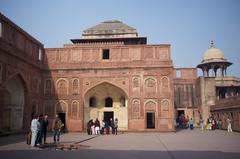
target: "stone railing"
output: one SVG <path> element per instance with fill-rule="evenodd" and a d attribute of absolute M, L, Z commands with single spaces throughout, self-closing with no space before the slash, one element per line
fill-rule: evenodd
<path fill-rule="evenodd" d="M 239 108 L 240 104 L 240 96 L 233 96 L 235 97 L 230 97 L 223 99 L 217 100 L 215 101 L 215 105 L 211 106 L 211 110 L 221 109 L 231 107 L 236 107 L 238 106 Z"/>

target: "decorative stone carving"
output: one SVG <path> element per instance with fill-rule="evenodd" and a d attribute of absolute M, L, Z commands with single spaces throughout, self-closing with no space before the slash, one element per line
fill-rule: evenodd
<path fill-rule="evenodd" d="M 145 92 L 146 96 L 154 96 L 157 92 L 156 79 L 152 78 L 147 78 L 145 81 Z"/>
<path fill-rule="evenodd" d="M 166 99 L 165 99 L 161 101 L 161 117 L 164 118 L 169 118 L 169 101 Z"/>
<path fill-rule="evenodd" d="M 74 79 L 72 84 L 72 88 L 73 94 L 79 94 L 79 80 L 78 79 Z"/>
<path fill-rule="evenodd" d="M 156 103 L 153 101 L 147 101 L 145 104 L 145 110 L 156 110 Z"/>
<path fill-rule="evenodd" d="M 57 91 L 58 95 L 64 95 L 68 94 L 68 88 L 67 81 L 65 79 L 61 79 L 57 81 Z"/>
<path fill-rule="evenodd" d="M 136 77 L 134 78 L 133 79 L 133 88 L 139 87 L 140 85 L 140 79 Z"/>
<path fill-rule="evenodd" d="M 170 92 L 169 79 L 167 76 L 165 76 L 161 78 L 161 84 L 160 88 L 162 93 L 166 93 Z"/>
<path fill-rule="evenodd" d="M 150 78 L 151 79 L 147 79 L 146 82 L 146 86 L 149 87 L 154 87 L 156 83 L 155 80 Z"/>
<path fill-rule="evenodd" d="M 132 118 L 134 119 L 138 119 L 140 116 L 140 100 L 138 99 L 134 99 L 132 102 Z"/>
<path fill-rule="evenodd" d="M 78 105 L 79 105 L 77 101 L 73 101 L 71 107 L 71 114 L 72 118 L 77 118 L 78 116 Z"/>

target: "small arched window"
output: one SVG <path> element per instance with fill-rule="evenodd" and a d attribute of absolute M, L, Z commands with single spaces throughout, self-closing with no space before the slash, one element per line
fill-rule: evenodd
<path fill-rule="evenodd" d="M 105 107 L 112 107 L 113 105 L 113 101 L 111 97 L 107 97 L 105 100 Z"/>
<path fill-rule="evenodd" d="M 91 97 L 89 100 L 89 106 L 92 107 L 96 107 L 96 98 L 95 97 Z"/>

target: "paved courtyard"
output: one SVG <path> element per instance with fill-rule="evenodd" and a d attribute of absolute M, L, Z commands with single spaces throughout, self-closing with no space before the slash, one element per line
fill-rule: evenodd
<path fill-rule="evenodd" d="M 122 158 L 127 159 L 154 159 L 158 158 L 169 159 L 208 159 L 212 158 L 221 159 L 240 159 L 240 133 L 235 132 L 229 133 L 223 130 L 207 131 L 202 131 L 198 129 L 192 130 L 182 130 L 175 133 L 125 133 L 117 135 L 118 136 L 112 135 L 90 136 L 84 133 L 69 133 L 61 135 L 61 143 L 67 144 L 74 143 L 81 145 L 79 150 L 58 150 L 47 148 L 42 149 L 38 148 L 32 149 L 28 144 L 26 146 L 25 135 L 15 135 L 0 137 L 0 159 L 26 159 L 28 158 L 39 159 L 45 158 L 58 159 L 64 158 L 69 159 L 75 158 L 82 159 L 84 158 L 89 159 L 93 158 L 104 159 L 110 158 L 113 159 L 118 159 Z M 50 135 L 47 139 L 48 144 L 52 142 L 52 138 Z"/>

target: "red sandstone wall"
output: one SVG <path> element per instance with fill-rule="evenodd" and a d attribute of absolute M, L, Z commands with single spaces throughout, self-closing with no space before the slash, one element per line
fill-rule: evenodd
<path fill-rule="evenodd" d="M 136 131 L 146 130 L 146 112 L 155 112 L 156 129 L 152 131 L 170 131 L 174 129 L 173 124 L 174 112 L 173 103 L 173 82 L 172 84 L 173 75 L 172 62 L 170 56 L 170 45 L 130 45 L 126 46 L 112 45 L 91 45 L 87 46 L 83 45 L 73 45 L 65 48 L 60 48 L 46 49 L 45 66 L 50 68 L 50 72 L 44 74 L 45 101 L 44 107 L 49 111 L 52 117 L 58 106 L 60 100 L 60 106 L 66 111 L 67 117 L 67 128 L 71 131 L 82 131 L 84 127 L 83 124 L 84 108 L 84 98 L 87 91 L 101 83 L 106 82 L 111 84 L 121 89 L 126 93 L 128 100 L 128 131 Z M 106 60 L 102 60 L 102 49 L 110 49 L 110 59 Z M 77 103 L 79 109 L 74 112 L 72 108 L 74 101 Z M 78 84 L 74 86 L 74 80 L 78 81 Z M 74 119 L 73 114 L 79 114 Z M 63 85 L 62 90 L 57 86 Z M 46 84 L 47 80 L 50 86 Z"/>
<path fill-rule="evenodd" d="M 25 93 L 24 110 L 23 117 L 24 117 L 23 126 L 24 130 L 29 130 L 31 120 L 31 116 L 33 107 L 37 108 L 35 113 L 42 113 L 42 97 L 43 99 L 42 93 L 43 89 L 42 75 L 41 68 L 43 64 L 43 60 L 41 58 L 39 61 L 39 50 L 41 50 L 41 57 L 44 58 L 44 52 L 43 45 L 4 16 L 0 13 L 0 22 L 2 26 L 2 33 L 0 39 L 0 89 L 4 89 L 5 85 L 15 76 L 20 76 L 23 87 L 24 85 Z"/>

